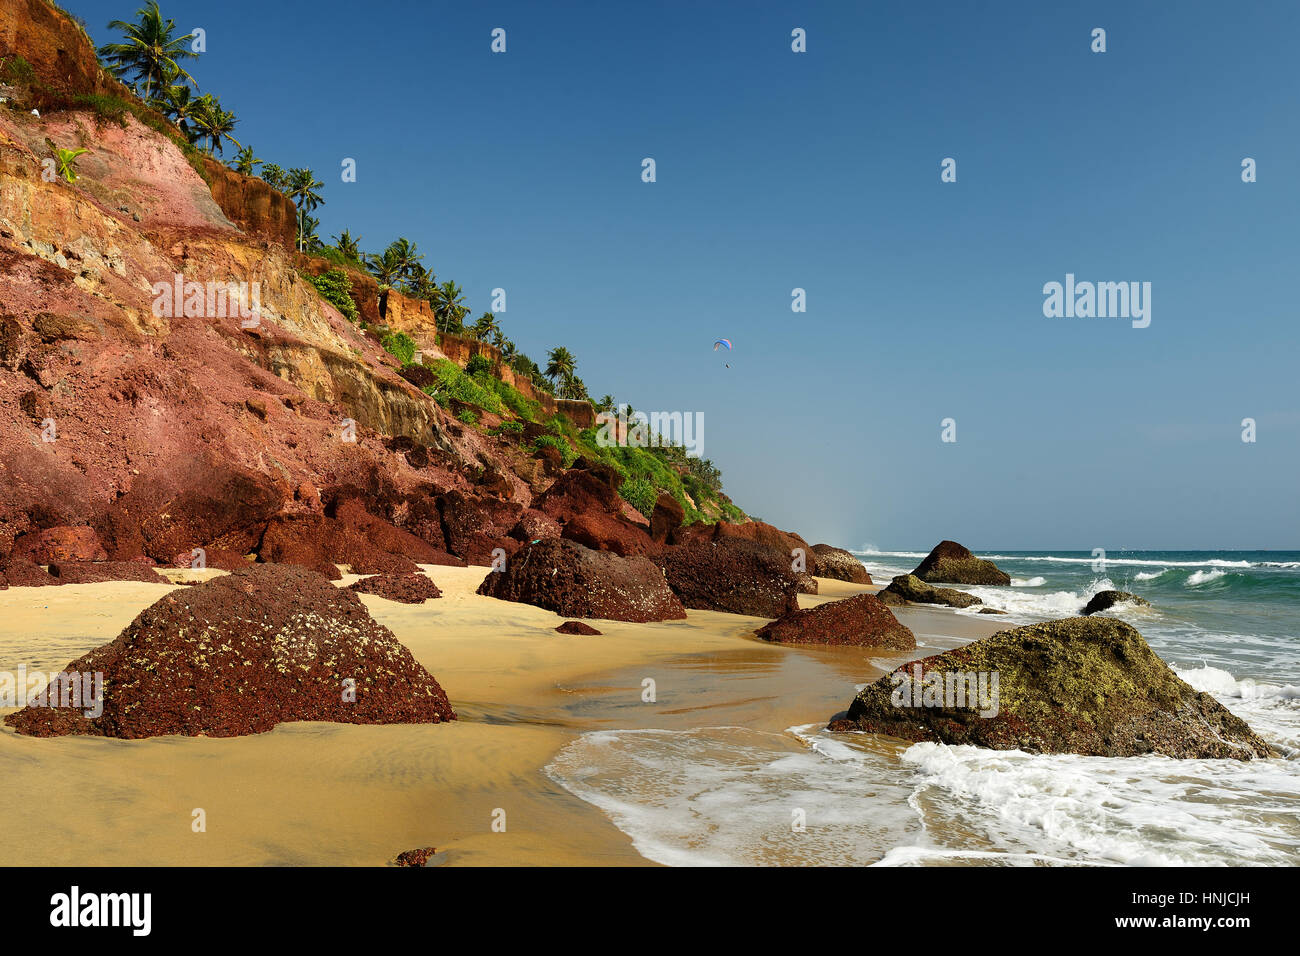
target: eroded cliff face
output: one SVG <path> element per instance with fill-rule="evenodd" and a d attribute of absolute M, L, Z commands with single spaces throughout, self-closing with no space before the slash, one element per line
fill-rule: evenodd
<path fill-rule="evenodd" d="M 395 361 L 321 299 L 295 269 L 295 255 L 272 228 L 256 235 L 228 216 L 206 183 L 170 140 L 127 115 L 124 126 L 81 110 L 43 115 L 0 109 L 0 510 L 0 556 L 15 538 L 36 528 L 95 523 L 121 495 L 162 478 L 183 463 L 216 462 L 263 475 L 282 492 L 287 510 L 320 511 L 322 490 L 344 485 L 430 492 L 470 488 L 486 470 L 501 476 L 499 492 L 526 506 L 532 494 L 483 436 L 454 422 L 430 399 L 396 374 Z M 53 147 L 89 149 L 78 161 L 76 182 L 42 174 Z M 199 283 L 205 291 L 195 300 L 184 283 Z M 263 216 L 273 226 L 284 210 Z"/>

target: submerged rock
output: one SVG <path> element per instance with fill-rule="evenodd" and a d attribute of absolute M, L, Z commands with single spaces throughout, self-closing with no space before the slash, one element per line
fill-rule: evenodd
<path fill-rule="evenodd" d="M 1156 753 L 1178 758 L 1249 758 L 1276 756 L 1267 743 L 1213 698 L 1188 686 L 1156 655 L 1135 629 L 1118 619 L 1079 617 L 1014 628 L 933 657 L 906 664 L 860 691 L 844 719 L 832 721 L 831 731 L 860 730 L 913 740 L 973 745 L 1002 750 L 1120 757 Z M 954 695 L 959 686 L 968 694 L 964 702 Z"/>
<path fill-rule="evenodd" d="M 668 585 L 686 607 L 777 619 L 799 609 L 797 599 L 804 576 L 792 571 L 790 562 L 783 549 L 736 537 L 721 537 L 714 540 L 702 540 L 666 548 L 661 557 Z"/>
<path fill-rule="evenodd" d="M 879 597 L 889 603 L 898 603 L 911 602 L 943 605 L 960 608 L 964 608 L 982 604 L 982 599 L 956 589 L 935 587 L 925 583 L 914 575 L 899 575 L 892 579 L 891 584 L 880 592 Z M 890 600 L 897 597 L 898 601 Z"/>
<path fill-rule="evenodd" d="M 681 619 L 686 616 L 682 604 L 670 589 L 661 569 L 644 556 L 620 557 L 609 552 L 595 551 L 568 539 L 546 539 L 524 545 L 506 561 L 504 570 L 490 572 L 478 589 L 478 593 L 499 599 L 530 604 L 570 617 L 645 622 Z"/>
<path fill-rule="evenodd" d="M 916 643 L 913 632 L 898 621 L 885 605 L 872 595 L 862 594 L 847 599 L 824 603 L 814 608 L 797 610 L 760 628 L 756 633 L 760 639 L 784 643 L 806 643 L 881 647 L 903 650 L 915 649 Z"/>
<path fill-rule="evenodd" d="M 1082 612 L 1082 616 L 1088 616 L 1094 613 L 1108 609 L 1117 604 L 1130 604 L 1138 606 L 1150 606 L 1150 602 L 1129 592 L 1113 590 L 1106 590 L 1097 593 L 1090 599 Z"/>
<path fill-rule="evenodd" d="M 116 639 L 68 665 L 67 672 L 103 675 L 102 713 L 87 715 L 84 708 L 28 706 L 4 719 L 20 733 L 38 736 L 82 734 L 141 739 L 168 734 L 223 737 L 265 732 L 282 722 L 313 720 L 347 723 L 433 723 L 456 719 L 443 689 L 388 629 L 374 621 L 356 595 L 305 569 L 286 565 L 242 569 L 193 587 L 173 591 L 142 612 Z"/>
<path fill-rule="evenodd" d="M 817 576 L 861 584 L 872 584 L 872 578 L 860 561 L 848 551 L 825 544 L 816 544 L 811 548 L 817 559 Z"/>
<path fill-rule="evenodd" d="M 349 590 L 359 593 L 365 593 L 400 603 L 419 604 L 442 596 L 441 591 L 431 579 L 420 573 L 402 573 L 400 574 L 382 574 L 364 578 L 349 586 Z"/>
<path fill-rule="evenodd" d="M 1010 585 L 1010 576 L 998 568 L 993 562 L 978 558 L 962 545 L 945 539 L 938 544 L 912 573 L 921 580 L 932 583 L 955 583 L 973 585 Z"/>

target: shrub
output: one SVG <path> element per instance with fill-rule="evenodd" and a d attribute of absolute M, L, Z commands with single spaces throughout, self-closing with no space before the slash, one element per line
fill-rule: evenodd
<path fill-rule="evenodd" d="M 318 276 L 303 272 L 303 277 L 310 282 L 324 300 L 331 304 L 348 320 L 355 323 L 360 319 L 359 309 L 351 296 L 351 278 L 343 269 L 332 269 Z"/>
<path fill-rule="evenodd" d="M 472 378 L 468 376 L 452 361 L 440 358 L 431 368 L 443 387 L 438 391 L 445 392 L 447 396 L 498 414 L 502 413 L 503 407 L 495 392 L 484 388 Z"/>
<path fill-rule="evenodd" d="M 648 519 L 652 514 L 659 492 L 651 482 L 642 477 L 636 477 L 631 479 L 624 481 L 619 490 L 620 495 L 631 504 L 640 513 Z"/>
<path fill-rule="evenodd" d="M 464 370 L 466 374 L 473 377 L 477 376 L 481 373 L 490 373 L 492 368 L 492 364 L 488 359 L 481 355 L 474 355 L 469 360 Z"/>
<path fill-rule="evenodd" d="M 507 434 L 514 435 L 518 435 L 522 433 L 524 429 L 523 423 L 514 421 L 504 421 L 491 432 L 497 435 Z"/>
<path fill-rule="evenodd" d="M 470 425 L 476 425 L 479 420 L 479 415 L 471 409 L 464 409 L 456 414 L 457 419 L 463 423 Z"/>
<path fill-rule="evenodd" d="M 400 361 L 404 366 L 412 363 L 416 349 L 416 343 L 410 336 L 403 332 L 384 336 L 381 340 L 382 347 Z"/>
<path fill-rule="evenodd" d="M 570 443 L 561 437 L 550 435 L 542 435 L 534 440 L 533 447 L 535 451 L 543 447 L 554 447 L 561 453 L 564 468 L 570 468 L 578 455 Z"/>

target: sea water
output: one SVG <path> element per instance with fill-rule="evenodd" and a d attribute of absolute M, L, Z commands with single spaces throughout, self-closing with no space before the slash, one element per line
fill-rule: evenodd
<path fill-rule="evenodd" d="M 1110 552 L 1101 567 L 1090 552 L 983 552 L 1013 578 L 1010 587 L 963 587 L 1001 611 L 1008 626 L 1077 615 L 1092 595 L 1106 589 L 1129 590 L 1151 601 L 1152 607 L 1120 605 L 1105 613 L 1131 622 L 1182 678 L 1237 713 L 1284 756 L 1268 760 L 1174 760 L 1159 756 L 1111 758 L 1032 754 L 897 741 L 865 734 L 829 734 L 823 729 L 830 714 L 809 713 L 808 722 L 777 732 L 734 726 L 599 731 L 582 735 L 557 755 L 546 772 L 569 791 L 601 808 L 646 857 L 665 864 L 992 865 L 1300 865 L 1300 552 Z M 926 552 L 866 550 L 856 554 L 878 582 L 913 569 Z"/>

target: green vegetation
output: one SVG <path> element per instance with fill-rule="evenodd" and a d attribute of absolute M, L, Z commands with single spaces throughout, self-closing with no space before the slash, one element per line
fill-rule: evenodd
<path fill-rule="evenodd" d="M 412 363 L 416 349 L 416 342 L 404 332 L 384 336 L 381 342 L 382 347 L 396 358 L 404 365 Z"/>
<path fill-rule="evenodd" d="M 476 425 L 479 420 L 479 415 L 471 409 L 462 409 L 456 416 L 460 422 L 470 425 Z"/>
<path fill-rule="evenodd" d="M 123 33 L 125 42 L 107 44 L 99 49 L 99 54 L 120 79 L 133 81 L 133 86 L 143 80 L 142 100 L 149 102 L 153 89 L 162 90 L 180 76 L 192 83 L 193 79 L 179 63 L 187 59 L 196 59 L 198 55 L 189 48 L 194 35 L 174 36 L 177 28 L 173 19 L 163 20 L 156 0 L 149 0 L 146 6 L 137 11 L 140 22 L 134 23 L 118 20 L 111 21 L 108 26 Z"/>
<path fill-rule="evenodd" d="M 619 490 L 620 495 L 631 504 L 639 512 L 647 518 L 651 516 L 660 491 L 645 477 L 636 477 L 625 480 Z"/>
<path fill-rule="evenodd" d="M 0 60 L 0 77 L 13 81 L 26 84 L 36 83 L 37 79 L 34 69 L 26 59 L 18 54 L 14 53 Z"/>
<path fill-rule="evenodd" d="M 540 435 L 533 441 L 533 450 L 537 451 L 544 447 L 551 447 L 560 452 L 564 468 L 570 467 L 577 458 L 577 453 L 570 442 L 560 436 L 552 435 Z"/>
<path fill-rule="evenodd" d="M 480 355 L 475 355 L 470 358 L 465 367 L 465 373 L 472 376 L 476 376 L 483 372 L 490 372 L 493 364 L 486 358 Z"/>
<path fill-rule="evenodd" d="M 70 183 L 76 181 L 78 177 L 75 171 L 75 162 L 80 155 L 87 153 L 87 149 L 81 148 L 70 150 L 56 147 L 55 151 L 57 163 L 57 171 Z"/>
<path fill-rule="evenodd" d="M 350 321 L 354 323 L 359 322 L 360 312 L 351 294 L 351 279 L 344 269 L 332 269 L 318 276 L 304 272 L 299 273 L 314 286 L 320 295 Z"/>
<path fill-rule="evenodd" d="M 441 391 L 451 398 L 500 414 L 504 406 L 494 391 L 485 388 L 474 378 L 468 375 L 451 360 L 441 359 L 432 364 L 432 370 L 441 384 Z"/>

